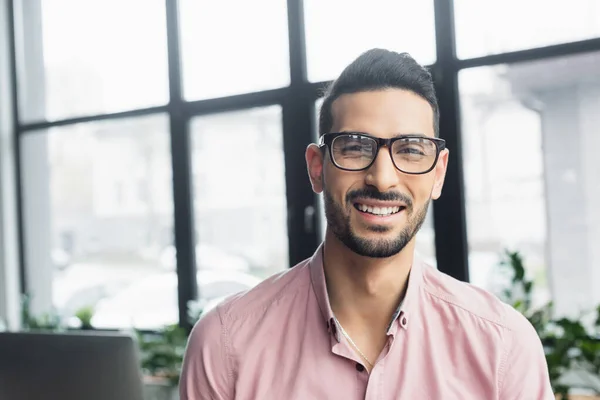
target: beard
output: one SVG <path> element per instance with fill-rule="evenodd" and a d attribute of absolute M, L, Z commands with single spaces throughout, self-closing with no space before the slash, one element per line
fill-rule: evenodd
<path fill-rule="evenodd" d="M 346 202 L 353 207 L 353 199 L 368 198 L 385 201 L 399 200 L 405 203 L 408 216 L 407 224 L 396 237 L 389 239 L 370 239 L 357 235 L 351 227 L 350 214 L 346 214 L 344 207 L 336 202 L 328 191 L 324 188 L 324 209 L 328 227 L 332 232 L 345 246 L 358 255 L 374 258 L 386 258 L 397 254 L 402 251 L 415 236 L 420 229 L 426 217 L 430 200 L 425 203 L 422 208 L 415 210 L 411 198 L 398 192 L 382 193 L 373 188 L 368 188 L 350 192 L 346 197 Z M 367 228 L 373 232 L 385 233 L 394 228 L 377 224 Z"/>

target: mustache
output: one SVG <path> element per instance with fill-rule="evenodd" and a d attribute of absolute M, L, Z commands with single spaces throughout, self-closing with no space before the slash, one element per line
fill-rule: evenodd
<path fill-rule="evenodd" d="M 388 192 L 379 192 L 376 188 L 372 187 L 368 187 L 366 188 L 358 189 L 347 193 L 346 198 L 346 202 L 355 202 L 360 199 L 370 199 L 382 201 L 398 201 L 402 202 L 406 204 L 407 208 L 412 209 L 413 203 L 412 198 L 409 196 L 400 192 L 396 192 L 392 191 Z"/>

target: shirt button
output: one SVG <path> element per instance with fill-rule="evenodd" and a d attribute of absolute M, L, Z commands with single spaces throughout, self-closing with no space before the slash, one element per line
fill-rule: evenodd
<path fill-rule="evenodd" d="M 356 370 L 359 372 L 363 372 L 365 368 L 364 367 L 362 364 L 358 363 L 356 365 Z"/>
<path fill-rule="evenodd" d="M 406 328 L 407 324 L 407 318 L 404 316 L 403 315 L 400 321 L 402 327 L 405 328 Z"/>

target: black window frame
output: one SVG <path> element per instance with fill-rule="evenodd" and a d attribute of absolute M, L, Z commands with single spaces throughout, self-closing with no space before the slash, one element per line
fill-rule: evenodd
<path fill-rule="evenodd" d="M 16 33 L 15 0 L 8 0 L 10 58 L 10 73 L 12 84 L 10 91 L 14 126 L 16 182 L 22 182 L 20 138 L 40 130 L 86 122 L 117 119 L 165 113 L 169 118 L 172 159 L 175 245 L 177 253 L 178 297 L 180 325 L 190 328 L 187 318 L 187 302 L 197 298 L 195 242 L 203 239 L 195 237 L 189 125 L 194 117 L 211 114 L 274 105 L 282 106 L 283 137 L 288 223 L 289 267 L 311 256 L 321 240 L 317 226 L 323 222 L 314 210 L 319 208 L 318 201 L 311 188 L 306 172 L 304 149 L 318 137 L 315 111 L 315 104 L 328 82 L 309 82 L 307 76 L 307 64 L 303 0 L 287 0 L 290 80 L 289 86 L 271 90 L 197 101 L 186 101 L 183 97 L 179 31 L 179 0 L 165 0 L 168 51 L 169 101 L 167 105 L 123 112 L 64 119 L 50 122 L 44 121 L 23 123 L 19 117 L 18 69 L 17 56 L 19 52 Z M 429 66 L 434 78 L 440 109 L 440 134 L 453 154 L 449 161 L 443 196 L 433 203 L 436 256 L 439 270 L 463 281 L 469 281 L 468 253 L 458 78 L 459 71 L 468 68 L 546 59 L 600 51 L 600 38 L 591 39 L 468 59 L 457 59 L 456 52 L 453 0 L 433 0 L 435 17 L 436 62 Z M 22 189 L 20 185 L 17 195 L 21 293 L 27 293 L 25 248 L 23 229 Z"/>

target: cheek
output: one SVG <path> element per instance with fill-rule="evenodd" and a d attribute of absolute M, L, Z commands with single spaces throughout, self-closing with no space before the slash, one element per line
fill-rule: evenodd
<path fill-rule="evenodd" d="M 432 195 L 432 191 L 434 183 L 434 177 L 427 175 L 428 176 L 423 176 L 413 180 L 407 183 L 407 187 L 413 199 L 415 209 L 420 209 L 425 203 L 429 201 Z"/>
<path fill-rule="evenodd" d="M 342 173 L 336 170 L 331 171 L 331 168 L 325 168 L 323 172 L 323 177 L 324 189 L 334 200 L 340 204 L 345 207 L 346 206 L 345 201 L 347 192 L 351 189 L 353 180 L 342 172 Z"/>

